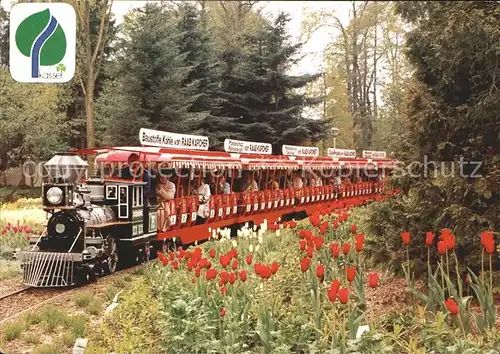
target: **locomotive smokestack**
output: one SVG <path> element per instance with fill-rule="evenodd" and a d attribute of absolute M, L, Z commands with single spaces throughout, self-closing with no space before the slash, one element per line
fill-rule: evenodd
<path fill-rule="evenodd" d="M 75 153 L 58 153 L 43 165 L 51 178 L 57 183 L 77 183 L 81 178 L 86 177 L 88 167 L 88 163 L 83 160 Z"/>

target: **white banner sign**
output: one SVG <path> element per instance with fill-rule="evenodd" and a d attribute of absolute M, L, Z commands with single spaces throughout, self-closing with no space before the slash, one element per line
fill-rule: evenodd
<path fill-rule="evenodd" d="M 384 151 L 371 151 L 363 150 L 362 154 L 363 158 L 386 158 L 386 152 Z"/>
<path fill-rule="evenodd" d="M 339 149 L 329 148 L 327 150 L 327 155 L 330 157 L 346 157 L 355 158 L 356 156 L 356 150 Z"/>
<path fill-rule="evenodd" d="M 270 155 L 272 152 L 272 145 L 268 143 L 264 143 L 243 141 L 230 139 L 225 139 L 224 144 L 224 148 L 226 152 L 238 153 L 259 154 L 265 154 Z"/>
<path fill-rule="evenodd" d="M 283 145 L 282 147 L 282 151 L 283 155 L 294 156 L 319 156 L 319 148 L 315 147 L 303 147 L 299 146 Z"/>
<path fill-rule="evenodd" d="M 140 143 L 144 146 L 155 146 L 169 148 L 180 148 L 198 150 L 208 150 L 209 146 L 209 141 L 208 137 L 202 136 L 178 134 L 142 128 L 140 130 Z"/>

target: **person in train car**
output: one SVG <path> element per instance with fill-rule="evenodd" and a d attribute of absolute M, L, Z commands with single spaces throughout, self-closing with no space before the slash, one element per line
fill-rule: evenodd
<path fill-rule="evenodd" d="M 144 206 L 146 207 L 149 202 L 149 196 L 151 195 L 152 181 L 151 173 L 146 169 L 140 161 L 138 153 L 132 153 L 128 158 L 127 164 L 119 171 L 119 178 L 127 179 L 132 180 L 141 180 L 146 183 L 143 189 L 143 194 Z"/>
<path fill-rule="evenodd" d="M 243 177 L 243 181 L 241 191 L 244 192 L 257 192 L 258 190 L 258 186 L 256 181 L 252 177 L 252 173 L 248 171 L 247 170 L 245 174 Z"/>
<path fill-rule="evenodd" d="M 314 172 L 310 172 L 309 177 L 309 186 L 314 186 L 312 187 L 318 186 L 322 186 L 323 184 L 321 178 L 322 177 L 317 176 Z"/>
<path fill-rule="evenodd" d="M 158 221 L 159 231 L 163 232 L 167 231 L 170 226 L 170 208 L 169 201 L 175 198 L 176 188 L 175 184 L 169 180 L 171 175 L 159 174 L 159 178 L 158 182 L 156 186 L 156 192 L 159 197 L 160 201 L 157 212 L 158 217 Z"/>
<path fill-rule="evenodd" d="M 197 194 L 199 198 L 199 208 L 198 208 L 196 224 L 203 224 L 210 213 L 209 200 L 210 202 L 211 193 L 209 184 L 210 180 L 209 176 L 206 176 L 201 182 L 200 186 L 198 187 Z"/>
<path fill-rule="evenodd" d="M 230 184 L 226 181 L 226 177 L 224 173 L 219 179 L 219 187 L 218 189 L 220 194 L 229 194 L 231 193 L 231 189 Z"/>
<path fill-rule="evenodd" d="M 303 188 L 303 181 L 301 177 L 301 171 L 294 171 L 292 175 L 292 187 L 295 188 Z"/>

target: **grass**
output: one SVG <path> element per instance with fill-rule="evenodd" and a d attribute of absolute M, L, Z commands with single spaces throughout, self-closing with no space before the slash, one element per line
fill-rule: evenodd
<path fill-rule="evenodd" d="M 56 343 L 58 343 L 63 347 L 69 347 L 73 346 L 76 340 L 76 338 L 72 332 L 64 332 L 56 341 Z"/>
<path fill-rule="evenodd" d="M 14 202 L 21 198 L 39 198 L 41 195 L 41 187 L 27 188 L 19 188 L 8 186 L 4 187 L 0 187 L 0 204 L 8 202 Z"/>
<path fill-rule="evenodd" d="M 100 313 L 102 309 L 102 305 L 97 301 L 96 300 L 91 302 L 86 306 L 85 311 L 85 312 L 91 315 L 96 315 Z"/>
<path fill-rule="evenodd" d="M 89 292 L 83 292 L 76 294 L 74 298 L 75 304 L 80 308 L 84 308 L 88 306 L 89 304 L 95 300 L 95 298 L 93 294 Z"/>
<path fill-rule="evenodd" d="M 7 256 L 12 254 L 13 253 L 9 252 L 4 255 L 3 256 L 1 250 L 0 252 L 0 281 L 1 281 L 19 276 L 22 274 L 22 270 L 21 270 L 19 262 L 1 259 L 3 257 L 7 257 Z"/>
<path fill-rule="evenodd" d="M 58 354 L 63 352 L 63 348 L 61 348 L 61 344 L 57 343 L 52 343 L 54 344 L 43 344 L 38 346 L 34 348 L 33 354 Z"/>
<path fill-rule="evenodd" d="M 42 320 L 41 324 L 44 329 L 48 332 L 52 332 L 58 327 L 65 324 L 67 318 L 67 314 L 63 311 L 52 305 L 48 305 L 42 310 L 40 315 Z"/>
<path fill-rule="evenodd" d="M 33 325 L 39 324 L 42 320 L 41 313 L 39 312 L 29 312 L 25 314 L 24 313 L 23 320 L 24 322 L 26 327 L 28 328 Z"/>
<path fill-rule="evenodd" d="M 28 332 L 23 334 L 23 339 L 26 343 L 32 345 L 41 343 L 40 342 L 40 338 L 38 334 L 32 332 Z"/>
<path fill-rule="evenodd" d="M 68 316 L 66 322 L 67 327 L 71 330 L 75 338 L 79 337 L 83 337 L 85 330 L 87 318 L 85 316 L 79 315 L 76 315 L 72 316 Z"/>
<path fill-rule="evenodd" d="M 103 293 L 107 302 L 111 302 L 119 291 L 119 289 L 113 285 L 112 285 L 105 288 Z"/>
<path fill-rule="evenodd" d="M 10 341 L 11 341 L 20 337 L 25 328 L 24 323 L 22 322 L 17 321 L 15 322 L 11 322 L 6 324 L 3 328 L 3 335 L 5 340 Z"/>

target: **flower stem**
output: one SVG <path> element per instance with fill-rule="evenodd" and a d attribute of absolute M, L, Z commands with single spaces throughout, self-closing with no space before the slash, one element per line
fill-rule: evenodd
<path fill-rule="evenodd" d="M 489 255 L 489 273 L 490 290 L 490 294 L 493 294 L 492 277 L 493 272 L 492 269 L 492 257 L 490 253 Z"/>
<path fill-rule="evenodd" d="M 412 305 L 413 303 L 413 294 L 411 290 L 411 278 L 410 267 L 409 252 L 409 248 L 407 245 L 406 249 L 407 261 L 408 277 L 407 282 L 408 280 L 408 287 L 410 290 L 410 299 Z"/>
<path fill-rule="evenodd" d="M 484 248 L 482 248 L 481 253 L 481 280 L 483 283 L 484 285 Z"/>
<path fill-rule="evenodd" d="M 464 335 L 465 338 L 466 336 L 466 334 L 463 322 L 461 316 L 460 312 L 459 310 L 458 317 L 459 321 L 462 331 Z"/>

